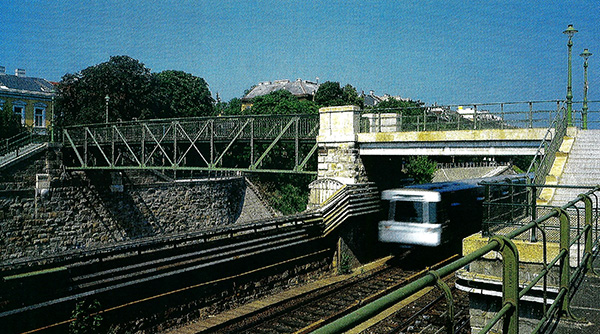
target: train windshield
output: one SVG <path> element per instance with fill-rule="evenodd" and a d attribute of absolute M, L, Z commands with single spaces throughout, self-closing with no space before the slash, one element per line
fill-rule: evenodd
<path fill-rule="evenodd" d="M 390 204 L 389 219 L 400 222 L 423 223 L 437 223 L 436 206 L 437 203 L 433 202 L 407 201 L 392 201 Z"/>

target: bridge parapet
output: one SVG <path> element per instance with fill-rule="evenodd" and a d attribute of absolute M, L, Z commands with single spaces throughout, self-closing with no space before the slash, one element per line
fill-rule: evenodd
<path fill-rule="evenodd" d="M 513 102 L 477 104 L 469 105 L 427 106 L 393 109 L 383 109 L 373 108 L 371 113 L 362 113 L 360 133 L 431 131 L 453 131 L 468 130 L 503 129 L 548 128 L 557 113 L 561 112 L 563 101 L 554 100 L 548 101 Z"/>

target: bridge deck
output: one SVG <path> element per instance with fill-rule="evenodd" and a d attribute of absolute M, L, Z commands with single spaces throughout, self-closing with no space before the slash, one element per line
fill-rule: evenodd
<path fill-rule="evenodd" d="M 434 156 L 457 155 L 484 155 L 488 156 L 499 155 L 535 155 L 540 144 L 546 137 L 549 129 L 543 128 L 527 128 L 523 129 L 493 129 L 471 130 L 439 131 L 386 132 L 370 133 L 361 133 L 357 135 L 361 155 L 430 155 Z"/>

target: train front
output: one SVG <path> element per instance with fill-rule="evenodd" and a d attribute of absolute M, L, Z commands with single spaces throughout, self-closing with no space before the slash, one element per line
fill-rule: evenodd
<path fill-rule="evenodd" d="M 409 245 L 435 247 L 440 245 L 442 241 L 443 226 L 438 221 L 438 205 L 441 200 L 441 196 L 439 192 L 419 189 L 410 189 L 404 188 L 398 189 L 386 190 L 382 192 L 382 199 L 384 206 L 384 210 L 388 212 L 387 220 L 380 221 L 378 225 L 378 237 L 380 242 L 394 243 Z"/>

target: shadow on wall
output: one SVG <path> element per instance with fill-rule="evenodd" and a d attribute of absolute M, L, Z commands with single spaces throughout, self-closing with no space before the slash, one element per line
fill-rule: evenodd
<path fill-rule="evenodd" d="M 120 230 L 123 238 L 128 239 L 133 239 L 147 237 L 157 235 L 152 223 L 157 220 L 152 211 L 147 206 L 144 200 L 140 198 L 138 193 L 137 199 L 132 196 L 132 192 L 125 191 L 119 192 L 113 192 L 110 187 L 111 183 L 111 178 L 108 172 L 99 172 L 103 175 L 90 175 L 90 183 L 94 186 L 97 191 L 86 194 L 99 197 L 95 200 L 90 198 L 91 202 L 101 203 L 105 210 L 107 218 L 113 221 Z M 106 224 L 104 219 L 99 219 L 104 225 L 106 229 L 111 230 L 111 227 Z M 106 215 L 101 214 L 96 210 L 97 217 L 102 217 Z"/>

